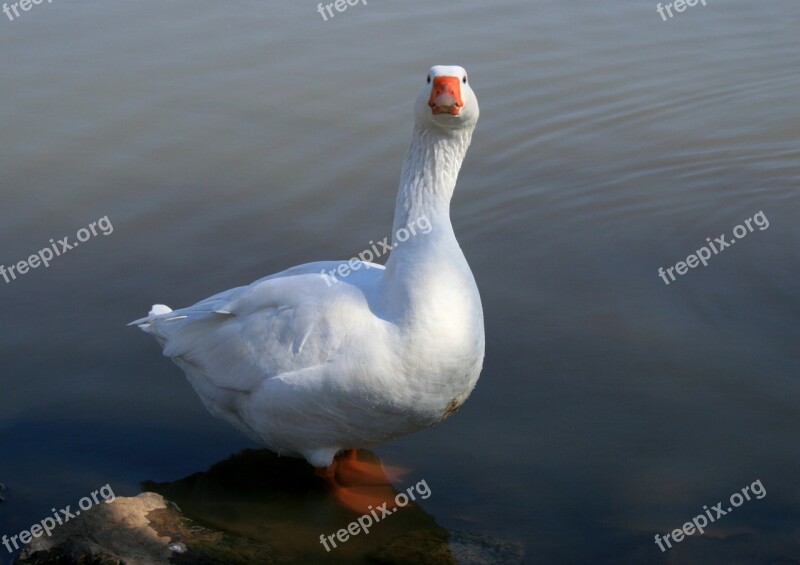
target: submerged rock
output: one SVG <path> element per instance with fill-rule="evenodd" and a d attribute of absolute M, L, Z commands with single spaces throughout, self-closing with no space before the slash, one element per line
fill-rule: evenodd
<path fill-rule="evenodd" d="M 401 537 L 367 556 L 368 562 L 377 565 L 401 564 L 428 565 L 518 565 L 523 562 L 524 553 L 522 543 L 500 539 L 489 535 L 451 531 L 444 536 L 421 535 L 417 532 Z"/>
<path fill-rule="evenodd" d="M 465 565 L 518 565 L 523 559 L 522 544 L 485 535 L 449 532 L 424 510 L 422 499 L 381 516 L 364 532 L 350 534 L 346 541 L 339 539 L 360 515 L 341 507 L 312 468 L 300 460 L 281 458 L 265 450 L 248 450 L 215 464 L 208 470 L 171 483 L 143 483 L 146 492 L 134 498 L 117 497 L 113 503 L 99 505 L 54 530 L 51 538 L 36 538 L 22 551 L 18 565 L 218 565 L 324 564 Z M 361 452 L 361 457 L 377 457 L 369 452 Z M 329 536 L 324 548 L 320 536 Z M 434 484 L 428 494 L 437 495 Z"/>
<path fill-rule="evenodd" d="M 177 507 L 158 494 L 147 492 L 132 498 L 118 497 L 113 503 L 100 505 L 54 530 L 52 536 L 36 538 L 24 549 L 16 563 L 23 565 L 151 565 L 229 563 L 233 565 L 260 563 L 267 565 L 273 563 L 268 548 L 202 527 L 182 515 Z"/>
<path fill-rule="evenodd" d="M 42 565 L 53 564 L 80 563 L 104 565 L 148 565 L 169 564 L 170 553 L 167 547 L 171 539 L 159 535 L 152 527 L 147 517 L 152 511 L 168 509 L 167 504 L 161 496 L 154 493 L 144 493 L 134 498 L 118 498 L 112 503 L 99 505 L 56 528 L 50 537 L 43 536 L 32 540 L 23 550 L 17 563 Z"/>

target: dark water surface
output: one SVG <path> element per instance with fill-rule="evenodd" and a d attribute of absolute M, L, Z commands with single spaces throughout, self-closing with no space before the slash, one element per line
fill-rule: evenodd
<path fill-rule="evenodd" d="M 8 284 L 0 278 L 0 479 L 10 490 L 0 507 L 0 534 L 12 535 L 107 483 L 120 495 L 135 495 L 144 479 L 166 484 L 200 471 L 253 444 L 207 414 L 179 370 L 162 357 L 149 337 L 124 325 L 157 301 L 178 307 L 304 261 L 347 258 L 389 233 L 400 166 L 410 137 L 412 101 L 430 64 L 460 64 L 467 67 L 483 113 L 453 201 L 453 224 L 483 294 L 488 354 L 477 389 L 458 414 L 440 426 L 375 449 L 384 462 L 409 468 L 409 481 L 425 480 L 433 493 L 421 506 L 440 529 L 484 533 L 524 543 L 526 562 L 735 563 L 795 562 L 800 556 L 800 353 L 800 236 L 798 186 L 800 179 L 800 10 L 795 0 L 709 0 L 663 22 L 651 1 L 622 0 L 454 2 L 369 0 L 324 23 L 313 2 L 115 2 L 56 0 L 35 6 L 13 22 L 0 13 L 0 192 L 0 263 L 9 266 L 106 215 L 114 229 Z M 767 491 L 663 554 L 653 541 L 758 479 Z M 657 273 L 751 218 L 760 212 L 770 222 L 667 286 Z M 297 545 L 312 546 L 320 532 L 297 519 Z M 290 497 L 283 510 L 296 519 Z"/>

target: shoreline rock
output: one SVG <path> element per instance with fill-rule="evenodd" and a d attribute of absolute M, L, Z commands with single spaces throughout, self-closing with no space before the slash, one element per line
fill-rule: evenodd
<path fill-rule="evenodd" d="M 21 553 L 16 565 L 241 565 L 304 564 L 483 565 L 518 565 L 523 559 L 522 543 L 479 533 L 454 532 L 444 528 L 418 503 L 411 503 L 372 525 L 368 534 L 354 535 L 326 553 L 319 542 L 320 536 L 343 531 L 358 515 L 340 506 L 313 470 L 301 461 L 279 457 L 265 450 L 246 450 L 217 463 L 207 470 L 170 483 L 145 482 L 142 486 L 145 492 L 134 497 L 117 497 L 113 502 L 100 504 L 55 529 L 50 537 L 35 538 Z M 364 452 L 363 457 L 376 457 Z"/>

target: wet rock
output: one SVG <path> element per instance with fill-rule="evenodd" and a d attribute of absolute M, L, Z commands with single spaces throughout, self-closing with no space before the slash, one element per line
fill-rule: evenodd
<path fill-rule="evenodd" d="M 144 493 L 134 498 L 118 498 L 112 503 L 99 505 L 56 528 L 50 537 L 43 536 L 35 539 L 23 550 L 17 562 L 21 564 L 33 564 L 40 565 L 77 563 L 90 565 L 157 565 L 169 563 L 170 552 L 167 547 L 171 539 L 159 535 L 151 526 L 147 517 L 152 511 L 168 509 L 162 496 L 152 493 Z"/>
<path fill-rule="evenodd" d="M 524 550 L 523 545 L 520 541 L 502 539 L 486 534 L 458 532 L 450 532 L 449 547 L 459 565 L 518 565 L 524 561 Z"/>
<path fill-rule="evenodd" d="M 501 539 L 489 535 L 451 531 L 440 537 L 431 536 L 429 532 L 416 532 L 398 539 L 367 556 L 368 561 L 377 565 L 401 564 L 428 565 L 518 565 L 523 562 L 524 554 L 523 547 L 520 542 Z"/>
<path fill-rule="evenodd" d="M 320 536 L 334 536 L 358 518 L 359 514 L 344 508 L 334 498 L 326 484 L 304 460 L 276 456 L 267 450 L 246 450 L 213 465 L 207 470 L 170 483 L 147 482 L 142 484 L 146 490 L 157 492 L 180 506 L 185 515 L 212 529 L 224 531 L 239 539 L 267 546 L 273 550 L 276 562 L 290 564 L 367 564 L 365 556 L 404 535 L 416 532 L 419 539 L 433 539 L 436 543 L 447 539 L 447 530 L 439 526 L 421 504 L 413 503 L 371 525 L 368 531 L 349 536 L 344 542 L 336 538 L 326 542 L 327 549 L 320 543 Z M 374 453 L 362 449 L 358 456 L 379 461 Z M 397 490 L 389 493 L 389 501 L 396 495 Z"/>
<path fill-rule="evenodd" d="M 118 498 L 112 503 L 99 505 L 54 530 L 52 536 L 36 538 L 22 551 L 17 563 L 23 565 L 163 565 L 175 564 L 190 565 L 204 563 L 229 563 L 233 565 L 256 563 L 271 564 L 272 560 L 268 549 L 203 527 L 184 517 L 176 506 L 164 500 L 162 496 L 155 493 L 144 493 L 132 498 Z"/>
<path fill-rule="evenodd" d="M 282 458 L 264 450 L 247 450 L 212 466 L 206 471 L 169 483 L 143 483 L 146 492 L 134 498 L 118 498 L 111 504 L 101 504 L 54 530 L 52 538 L 36 538 L 22 552 L 18 565 L 251 565 L 306 565 L 310 563 L 317 565 L 517 565 L 523 561 L 522 544 L 481 534 L 452 532 L 442 527 L 424 510 L 422 499 L 387 514 L 373 510 L 374 521 L 368 529 L 340 540 L 360 515 L 342 507 L 310 466 L 299 460 Z M 378 458 L 365 451 L 360 456 Z M 327 536 L 324 548 L 320 536 Z"/>

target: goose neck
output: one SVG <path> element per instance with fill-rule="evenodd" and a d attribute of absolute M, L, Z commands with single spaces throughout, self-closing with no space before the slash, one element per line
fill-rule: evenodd
<path fill-rule="evenodd" d="M 421 218 L 426 218 L 435 224 L 444 223 L 449 226 L 449 208 L 459 171 L 471 139 L 472 131 L 433 131 L 417 126 L 403 166 L 395 211 L 393 230 L 394 238 L 398 231 Z"/>

